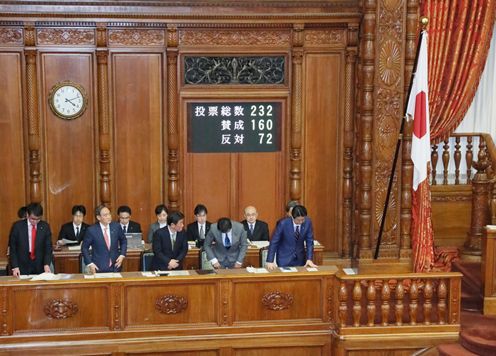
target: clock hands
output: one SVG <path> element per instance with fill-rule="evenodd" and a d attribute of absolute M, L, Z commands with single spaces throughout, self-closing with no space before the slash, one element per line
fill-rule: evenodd
<path fill-rule="evenodd" d="M 75 106 L 77 105 L 72 102 L 72 101 L 79 98 L 79 96 L 76 97 L 71 99 L 65 98 L 65 102 L 68 102 L 74 106 Z"/>

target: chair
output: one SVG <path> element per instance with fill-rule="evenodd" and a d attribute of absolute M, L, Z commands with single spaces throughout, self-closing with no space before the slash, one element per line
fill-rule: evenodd
<path fill-rule="evenodd" d="M 262 248 L 261 248 L 259 252 L 260 264 L 260 265 L 262 268 L 266 268 L 268 251 L 269 247 L 267 246 Z M 274 256 L 274 263 L 276 260 L 276 253 Z"/>
<path fill-rule="evenodd" d="M 85 264 L 83 254 L 80 254 L 79 258 L 80 262 L 80 273 L 84 274 L 89 272 L 87 270 L 87 265 Z"/>
<path fill-rule="evenodd" d="M 150 271 L 153 257 L 154 257 L 154 253 L 152 252 L 145 252 L 142 254 L 141 263 L 141 270 L 144 271 Z"/>
<path fill-rule="evenodd" d="M 200 269 L 205 270 L 213 270 L 214 268 L 207 256 L 207 254 L 203 247 L 200 249 L 199 258 L 199 263 Z"/>

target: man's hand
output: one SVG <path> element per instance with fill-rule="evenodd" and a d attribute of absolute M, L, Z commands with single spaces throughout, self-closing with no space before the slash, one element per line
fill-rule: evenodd
<path fill-rule="evenodd" d="M 44 265 L 44 272 L 47 273 L 52 273 L 49 265 Z"/>
<path fill-rule="evenodd" d="M 17 268 L 13 268 L 12 271 L 13 276 L 19 278 L 20 276 L 20 270 L 17 266 Z"/>
<path fill-rule="evenodd" d="M 268 262 L 267 261 L 266 266 L 269 271 L 275 270 L 277 267 L 276 263 L 272 262 L 273 263 Z"/>
<path fill-rule="evenodd" d="M 98 267 L 93 263 L 92 263 L 86 267 L 89 269 L 89 270 L 91 274 L 96 274 L 96 272 L 98 269 Z"/>
<path fill-rule="evenodd" d="M 242 267 L 242 263 L 236 262 L 234 266 L 234 268 L 239 269 Z"/>
<path fill-rule="evenodd" d="M 316 265 L 311 261 L 313 260 L 307 260 L 305 265 L 304 266 L 304 267 L 308 267 L 315 268 L 318 266 Z"/>
<path fill-rule="evenodd" d="M 115 266 L 115 267 L 120 268 L 124 260 L 125 256 L 121 255 L 116 259 Z"/>
<path fill-rule="evenodd" d="M 220 269 L 221 267 L 220 263 L 218 262 L 217 262 L 213 264 L 213 267 L 216 269 Z"/>
<path fill-rule="evenodd" d="M 179 261 L 175 259 L 171 259 L 168 265 L 168 269 L 171 270 L 177 268 L 179 265 Z"/>

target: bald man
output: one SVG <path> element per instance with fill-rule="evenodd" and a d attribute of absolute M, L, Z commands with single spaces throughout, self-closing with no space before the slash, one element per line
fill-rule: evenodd
<path fill-rule="evenodd" d="M 244 211 L 245 220 L 241 221 L 247 233 L 247 238 L 251 241 L 269 241 L 269 233 L 268 224 L 265 222 L 257 219 L 258 217 L 258 212 L 254 206 L 247 206 Z"/>

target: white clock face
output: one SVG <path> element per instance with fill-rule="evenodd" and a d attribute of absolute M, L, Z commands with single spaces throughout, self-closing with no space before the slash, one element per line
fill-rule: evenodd
<path fill-rule="evenodd" d="M 72 118 L 78 116 L 82 111 L 84 107 L 84 97 L 79 89 L 71 85 L 63 85 L 54 92 L 52 99 L 52 104 L 53 108 L 57 113 L 66 118 Z"/>

